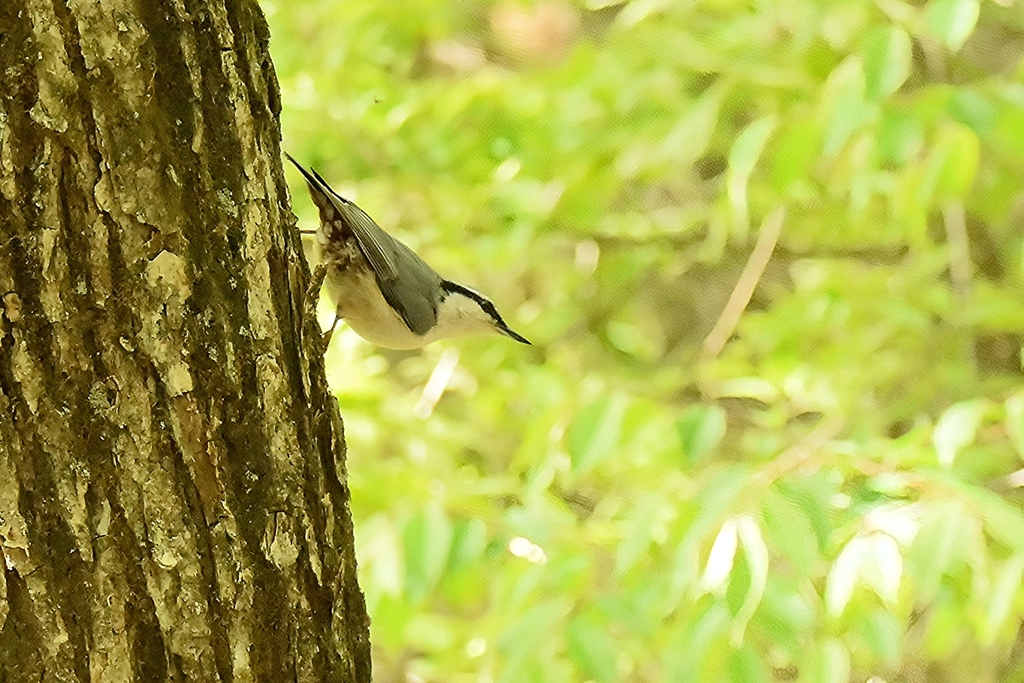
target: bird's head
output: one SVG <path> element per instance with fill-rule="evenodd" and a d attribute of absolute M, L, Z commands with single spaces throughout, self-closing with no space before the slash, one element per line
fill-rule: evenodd
<path fill-rule="evenodd" d="M 528 340 L 508 327 L 490 300 L 478 292 L 469 288 L 450 281 L 442 281 L 442 290 L 444 297 L 439 305 L 436 332 L 438 338 L 491 333 L 498 333 L 525 344 L 532 344 Z"/>

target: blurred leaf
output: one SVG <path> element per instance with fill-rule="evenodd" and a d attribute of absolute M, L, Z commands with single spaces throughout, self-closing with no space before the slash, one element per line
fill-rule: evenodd
<path fill-rule="evenodd" d="M 655 525 L 659 519 L 664 502 L 660 497 L 653 494 L 646 494 L 635 504 L 628 517 L 623 538 L 616 550 L 615 573 L 621 575 L 630 570 L 649 546 L 652 541 L 652 534 Z"/>
<path fill-rule="evenodd" d="M 440 504 L 434 503 L 429 506 L 410 519 L 405 528 L 403 536 L 406 561 L 406 591 L 413 601 L 422 599 L 436 583 L 445 567 L 449 552 L 452 535 L 452 524 Z"/>
<path fill-rule="evenodd" d="M 827 109 L 825 124 L 824 155 L 829 156 L 835 155 L 860 128 L 869 120 L 875 109 L 865 101 L 865 92 L 867 88 L 863 62 L 858 58 L 849 58 L 837 67 L 830 75 L 822 97 Z"/>
<path fill-rule="evenodd" d="M 936 450 L 939 463 L 946 468 L 951 466 L 957 454 L 961 449 L 974 441 L 985 407 L 984 403 L 980 401 L 970 401 L 956 404 L 947 409 L 940 417 L 934 429 L 932 439 Z"/>
<path fill-rule="evenodd" d="M 458 520 L 455 524 L 448 567 L 450 571 L 454 572 L 475 566 L 482 559 L 486 544 L 486 524 L 478 519 Z"/>
<path fill-rule="evenodd" d="M 704 663 L 711 654 L 716 641 L 721 641 L 728 632 L 729 616 L 727 611 L 721 604 L 713 606 L 676 629 L 671 647 L 664 650 L 666 679 L 678 683 L 697 683 L 703 680 L 701 673 Z"/>
<path fill-rule="evenodd" d="M 538 656 L 542 649 L 542 645 L 550 641 L 558 623 L 565 618 L 568 608 L 566 600 L 548 600 L 534 606 L 522 616 L 507 626 L 497 641 L 497 647 L 508 655 L 509 661 L 498 680 L 504 683 L 511 683 L 522 680 L 523 673 Z"/>
<path fill-rule="evenodd" d="M 567 631 L 568 652 L 571 658 L 588 679 L 600 682 L 609 682 L 617 680 L 616 663 L 616 654 L 619 648 L 616 643 L 605 630 L 593 623 L 592 616 L 578 615 L 569 620 Z"/>
<path fill-rule="evenodd" d="M 830 615 L 835 618 L 842 615 L 850 601 L 855 587 L 862 583 L 871 588 L 887 604 L 896 603 L 902 574 L 902 557 L 894 539 L 887 534 L 875 533 L 870 535 L 855 537 L 848 542 L 837 558 L 828 576 L 825 594 L 826 606 Z"/>
<path fill-rule="evenodd" d="M 761 156 L 769 137 L 776 127 L 777 121 L 775 115 L 768 115 L 752 122 L 737 136 L 730 149 L 728 161 L 727 186 L 729 200 L 732 211 L 734 223 L 740 235 L 745 236 L 749 228 L 748 182 L 754 168 Z"/>
<path fill-rule="evenodd" d="M 746 468 L 732 467 L 716 472 L 706 485 L 702 487 L 699 497 L 695 502 L 697 511 L 677 549 L 672 573 L 671 588 L 672 594 L 679 595 L 696 580 L 699 545 L 709 536 L 716 527 L 730 512 L 735 501 L 743 490 L 749 477 L 749 473 Z"/>
<path fill-rule="evenodd" d="M 828 638 L 817 644 L 812 649 L 806 671 L 802 668 L 799 680 L 803 683 L 845 683 L 850 680 L 851 670 L 850 656 L 849 652 L 842 642 L 834 638 Z"/>
<path fill-rule="evenodd" d="M 762 511 L 766 534 L 770 545 L 785 554 L 792 564 L 792 569 L 800 575 L 811 572 L 819 559 L 819 550 L 816 535 L 804 511 L 798 506 L 781 496 L 769 494 L 764 501 Z"/>
<path fill-rule="evenodd" d="M 717 406 L 694 405 L 687 408 L 677 422 L 677 428 L 681 441 L 684 458 L 688 465 L 693 466 L 703 461 L 718 447 L 726 433 L 726 415 L 724 410 Z"/>
<path fill-rule="evenodd" d="M 958 501 L 942 501 L 930 502 L 928 512 L 922 519 L 920 530 L 914 539 L 908 554 L 908 564 L 917 578 L 917 594 L 922 601 L 929 602 L 938 594 L 943 576 L 950 574 L 961 564 L 966 564 L 974 560 L 981 549 L 981 523 L 970 515 Z"/>
<path fill-rule="evenodd" d="M 980 144 L 976 135 L 968 128 L 951 124 L 941 129 L 928 160 L 919 196 L 923 203 L 927 204 L 935 199 L 964 199 L 973 187 L 980 161 Z"/>
<path fill-rule="evenodd" d="M 932 0 L 927 7 L 927 14 L 929 26 L 951 51 L 958 51 L 973 32 L 979 16 L 980 6 L 978 0 Z"/>
<path fill-rule="evenodd" d="M 997 637 L 1001 629 L 1012 616 L 1017 617 L 1020 611 L 1015 609 L 1021 592 L 1022 577 L 1024 577 L 1024 558 L 1020 555 L 1014 555 L 999 568 L 987 604 L 984 623 L 981 634 L 982 642 L 992 643 Z"/>
<path fill-rule="evenodd" d="M 723 97 L 723 89 L 719 87 L 712 87 L 689 108 L 661 144 L 660 149 L 661 157 L 676 164 L 688 166 L 698 159 L 707 150 L 719 119 L 719 111 Z"/>
<path fill-rule="evenodd" d="M 901 621 L 891 612 L 880 610 L 874 610 L 865 618 L 859 619 L 855 625 L 855 629 L 867 644 L 871 652 L 878 661 L 885 665 L 890 666 L 897 664 L 901 653 L 900 648 L 903 634 Z"/>
<path fill-rule="evenodd" d="M 744 646 L 730 652 L 728 671 L 728 680 L 734 683 L 770 683 L 771 679 L 765 664 L 757 652 L 752 647 Z"/>
<path fill-rule="evenodd" d="M 966 495 L 976 505 L 986 533 L 1017 555 L 1024 555 L 1024 514 L 1019 506 L 1010 503 L 991 492 L 979 487 L 970 487 L 965 490 Z"/>
<path fill-rule="evenodd" d="M 747 624 L 760 604 L 767 583 L 769 567 L 769 555 L 759 526 L 750 516 L 742 516 L 738 522 L 738 530 L 750 576 L 750 585 L 741 607 L 733 621 L 732 642 L 737 647 L 742 641 Z"/>
<path fill-rule="evenodd" d="M 726 521 L 719 530 L 711 547 L 702 577 L 700 582 L 702 590 L 713 592 L 722 590 L 725 586 L 732 571 L 738 545 L 737 523 L 731 519 Z"/>
<path fill-rule="evenodd" d="M 774 189 L 789 192 L 806 188 L 810 181 L 811 169 L 818 160 L 823 135 L 821 127 L 815 119 L 805 115 L 798 115 L 780 123 L 780 131 L 772 145 L 774 154 L 770 157 Z"/>
<path fill-rule="evenodd" d="M 865 39 L 863 55 L 867 98 L 874 100 L 880 100 L 896 92 L 902 85 L 910 74 L 912 53 L 910 36 L 903 30 L 895 25 L 873 29 Z"/>
<path fill-rule="evenodd" d="M 568 449 L 574 471 L 581 475 L 588 473 L 598 464 L 616 451 L 619 447 L 623 423 L 629 403 L 628 398 L 621 393 L 599 399 L 588 405 L 578 413 L 569 430 L 568 437 Z"/>
<path fill-rule="evenodd" d="M 381 514 L 365 520 L 364 526 L 365 536 L 360 536 L 359 549 L 363 572 L 361 579 L 363 589 L 366 594 L 367 601 L 371 606 L 384 595 L 398 595 L 404 590 L 406 576 L 404 571 L 402 542 L 392 520 Z"/>

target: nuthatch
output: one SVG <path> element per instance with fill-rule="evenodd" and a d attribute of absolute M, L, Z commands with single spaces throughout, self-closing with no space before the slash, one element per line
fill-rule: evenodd
<path fill-rule="evenodd" d="M 490 300 L 472 289 L 443 278 L 407 246 L 384 231 L 359 207 L 337 194 L 315 170 L 307 170 L 286 153 L 287 157 L 305 177 L 313 201 L 319 210 L 321 225 L 316 233 L 325 265 L 327 291 L 337 310 L 331 332 L 342 317 L 363 338 L 379 346 L 394 349 L 419 348 L 439 339 L 476 334 L 499 333 L 525 344 L 531 343 L 508 327 Z"/>

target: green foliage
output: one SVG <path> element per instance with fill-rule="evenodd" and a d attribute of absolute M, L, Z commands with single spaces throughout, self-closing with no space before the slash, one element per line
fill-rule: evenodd
<path fill-rule="evenodd" d="M 678 2 L 401 2 L 265 0 L 281 86 L 286 149 L 313 166 L 448 276 L 486 291 L 534 348 L 495 338 L 442 343 L 415 353 L 382 352 L 340 331 L 327 358 L 345 421 L 363 588 L 373 617 L 376 681 L 525 681 L 1019 681 L 1024 568 L 1022 331 L 1024 316 L 1024 13 L 1020 0 Z M 751 276 L 757 287 L 720 351 L 702 343 Z M 290 177 L 303 224 L 316 220 L 297 177 Z M 768 216 L 781 207 L 784 217 L 778 242 L 763 238 Z M 772 252 L 763 273 L 746 267 L 757 245 Z"/>

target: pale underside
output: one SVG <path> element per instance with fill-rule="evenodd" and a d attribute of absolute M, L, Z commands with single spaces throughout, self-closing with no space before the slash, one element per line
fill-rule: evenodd
<path fill-rule="evenodd" d="M 400 350 L 420 348 L 441 338 L 481 334 L 495 334 L 497 330 L 492 322 L 480 318 L 480 309 L 470 300 L 458 295 L 450 295 L 447 303 L 439 307 L 437 324 L 425 334 L 419 335 L 413 332 L 397 312 L 388 304 L 375 280 L 372 269 L 354 242 L 347 240 L 333 249 L 322 246 L 328 267 L 325 290 L 337 313 L 356 333 L 366 340 L 381 347 Z"/>

